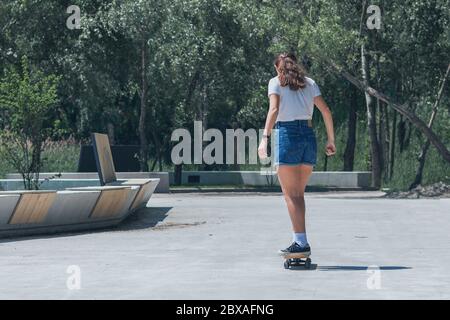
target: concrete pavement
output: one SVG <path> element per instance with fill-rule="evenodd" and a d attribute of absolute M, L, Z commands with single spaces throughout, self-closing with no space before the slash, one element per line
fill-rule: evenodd
<path fill-rule="evenodd" d="M 308 237 L 312 246 L 314 270 L 283 270 L 283 260 L 275 254 L 278 249 L 289 245 L 291 238 L 289 220 L 281 194 L 156 194 L 150 201 L 148 208 L 137 213 L 116 229 L 30 238 L 0 240 L 0 299 L 305 299 L 450 299 L 450 199 L 423 199 L 405 200 L 376 198 L 382 193 L 376 192 L 307 193 Z"/>

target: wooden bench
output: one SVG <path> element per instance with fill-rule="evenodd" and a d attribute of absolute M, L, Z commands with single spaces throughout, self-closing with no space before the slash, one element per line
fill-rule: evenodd
<path fill-rule="evenodd" d="M 56 191 L 33 191 L 8 191 L 0 193 L 1 196 L 13 195 L 18 196 L 18 198 L 14 208 L 7 222 L 9 224 L 35 224 L 42 223 L 46 218 L 49 210 L 56 198 Z M 2 205 L 0 210 L 5 210 Z"/>
<path fill-rule="evenodd" d="M 122 217 L 130 213 L 129 207 L 134 200 L 140 188 L 139 186 L 94 186 L 92 187 L 88 187 L 70 188 L 66 190 L 75 191 L 98 191 L 100 194 L 96 202 L 89 215 L 89 218 L 100 219 Z"/>
<path fill-rule="evenodd" d="M 117 178 L 111 150 L 108 137 L 106 134 L 93 133 L 92 136 L 95 157 L 101 185 L 104 186 L 137 186 L 139 189 L 134 199 L 130 205 L 129 210 L 133 211 L 142 207 L 145 207 L 155 190 L 160 180 L 159 178 L 141 179 L 133 179 L 122 181 L 118 181 Z"/>

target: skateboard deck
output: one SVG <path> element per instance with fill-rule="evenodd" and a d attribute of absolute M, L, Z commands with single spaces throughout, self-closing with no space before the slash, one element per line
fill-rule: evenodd
<path fill-rule="evenodd" d="M 292 267 L 303 267 L 306 269 L 310 269 L 311 267 L 311 259 L 308 257 L 311 255 L 307 255 L 299 253 L 295 253 L 291 254 L 287 254 L 282 257 L 285 259 L 284 266 L 285 269 L 289 269 Z"/>

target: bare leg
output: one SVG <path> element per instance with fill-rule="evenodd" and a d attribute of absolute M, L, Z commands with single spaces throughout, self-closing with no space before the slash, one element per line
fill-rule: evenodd
<path fill-rule="evenodd" d="M 278 176 L 288 209 L 294 232 L 297 233 L 302 233 L 306 232 L 305 217 L 305 208 L 304 193 L 306 185 L 313 170 L 313 167 L 309 165 L 290 166 L 282 165 L 278 169 Z"/>

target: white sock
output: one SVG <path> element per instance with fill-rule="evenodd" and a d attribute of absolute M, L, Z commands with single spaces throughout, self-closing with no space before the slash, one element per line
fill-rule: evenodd
<path fill-rule="evenodd" d="M 293 239 L 299 246 L 304 247 L 308 245 L 306 233 L 294 233 L 293 235 Z"/>

